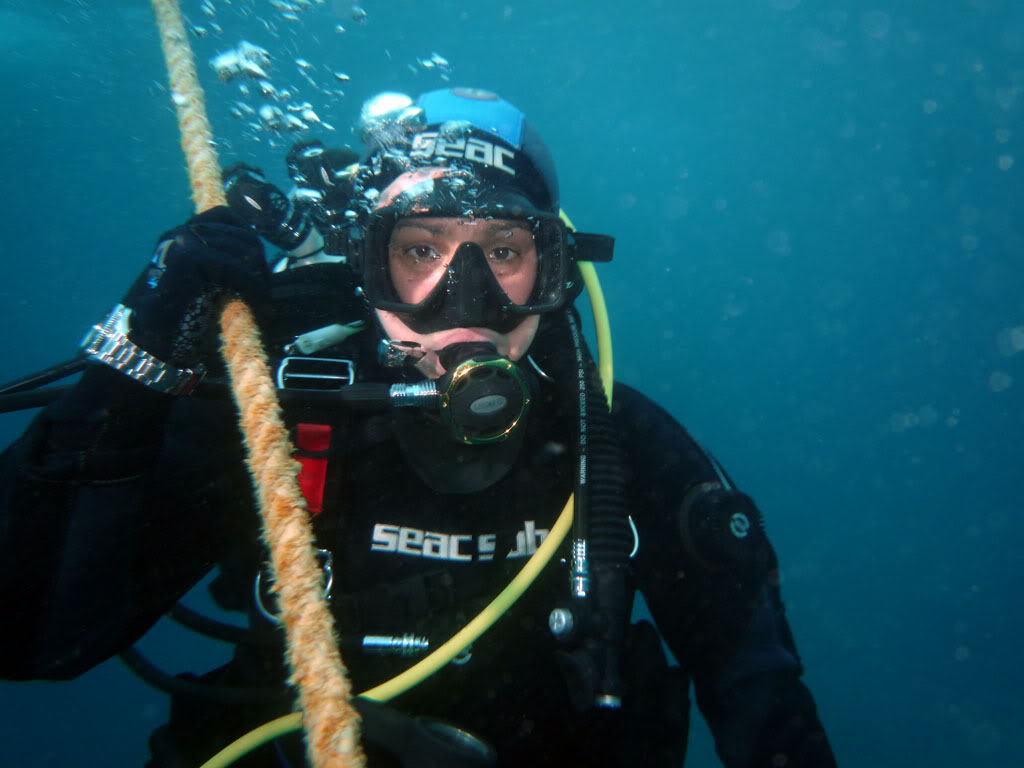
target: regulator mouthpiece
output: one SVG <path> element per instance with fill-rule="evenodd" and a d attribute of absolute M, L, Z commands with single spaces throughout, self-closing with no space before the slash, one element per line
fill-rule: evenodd
<path fill-rule="evenodd" d="M 506 440 L 523 421 L 531 401 L 529 384 L 521 368 L 514 362 L 498 355 L 494 345 L 480 342 L 452 344 L 439 352 L 439 358 L 447 373 L 439 380 L 441 418 L 458 441 L 468 445 L 481 445 Z"/>

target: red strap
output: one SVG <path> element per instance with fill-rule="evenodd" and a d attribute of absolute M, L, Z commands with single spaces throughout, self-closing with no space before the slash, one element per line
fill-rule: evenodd
<path fill-rule="evenodd" d="M 307 507 L 311 515 L 315 516 L 323 511 L 323 500 L 328 464 L 327 456 L 317 457 L 304 456 L 300 454 L 297 458 L 301 465 L 297 480 L 300 489 L 307 503 Z M 309 453 L 326 452 L 330 446 L 331 432 L 331 425 L 299 423 L 296 428 L 295 444 L 298 450 Z"/>

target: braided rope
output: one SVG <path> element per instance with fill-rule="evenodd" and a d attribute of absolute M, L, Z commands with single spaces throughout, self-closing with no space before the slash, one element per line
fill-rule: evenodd
<path fill-rule="evenodd" d="M 177 113 L 182 147 L 187 162 L 190 185 L 197 211 L 201 212 L 226 203 L 218 160 L 213 140 L 212 130 L 206 115 L 204 96 L 198 78 L 192 53 L 182 19 L 177 0 L 153 0 L 152 4 L 155 12 L 170 83 L 171 90 Z"/>
<path fill-rule="evenodd" d="M 296 479 L 299 465 L 293 458 L 257 325 L 247 305 L 236 300 L 227 303 L 221 315 L 222 350 L 230 375 L 248 451 L 248 461 L 263 518 L 263 537 L 269 547 L 281 616 L 287 635 L 287 659 L 291 672 L 290 682 L 297 687 L 307 732 L 307 752 L 315 768 L 361 768 L 365 762 L 359 743 L 359 715 L 350 703 L 351 687 L 338 649 L 331 613 L 323 595 L 320 569 L 313 552 L 311 523 Z M 177 0 L 152 0 L 166 61 L 196 208 L 200 212 L 225 203 L 219 166 L 192 55 Z"/>
<path fill-rule="evenodd" d="M 263 519 L 263 537 L 270 550 L 281 619 L 287 631 L 288 646 L 287 659 L 292 672 L 290 682 L 298 687 L 307 733 L 307 747 L 312 764 L 319 768 L 362 765 L 357 714 L 349 703 L 352 691 L 339 653 L 331 613 L 324 597 L 320 569 L 313 552 L 313 534 L 303 498 L 295 481 L 299 463 L 290 454 L 287 431 L 282 421 L 265 355 L 260 345 L 258 329 L 246 304 L 236 300 L 229 302 L 222 313 L 223 356 L 228 363 L 241 413 L 241 422 Z"/>

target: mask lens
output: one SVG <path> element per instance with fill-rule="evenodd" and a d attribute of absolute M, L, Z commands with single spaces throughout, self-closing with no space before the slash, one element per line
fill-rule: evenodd
<path fill-rule="evenodd" d="M 481 222 L 482 226 L 480 242 L 486 263 L 509 303 L 514 306 L 526 306 L 534 291 L 538 270 L 539 256 L 532 227 L 526 222 L 494 220 Z"/>
<path fill-rule="evenodd" d="M 387 266 L 388 279 L 395 298 L 400 303 L 412 306 L 418 305 L 427 299 L 445 277 L 453 254 L 447 253 L 428 237 L 420 236 L 426 231 L 416 227 L 403 227 L 396 228 L 388 249 Z"/>
<path fill-rule="evenodd" d="M 387 256 L 387 273 L 396 301 L 413 307 L 427 300 L 443 280 L 459 281 L 465 279 L 465 271 L 488 269 L 509 304 L 516 306 L 527 306 L 535 291 L 540 259 L 533 229 L 530 223 L 512 220 L 411 218 L 398 221 L 391 234 Z"/>
<path fill-rule="evenodd" d="M 521 219 L 509 219 L 476 217 L 464 219 L 426 215 L 380 220 L 372 237 L 366 276 L 368 293 L 375 306 L 401 312 L 418 312 L 444 301 L 444 294 L 482 288 L 496 299 L 505 311 L 520 315 L 549 311 L 562 305 L 569 266 L 564 228 L 554 217 L 532 216 Z"/>
<path fill-rule="evenodd" d="M 567 233 L 562 222 L 555 217 L 541 217 L 536 220 L 534 237 L 538 255 L 538 269 L 533 292 L 528 302 L 533 312 L 545 312 L 557 309 L 564 303 L 570 271 L 570 261 L 568 253 Z"/>

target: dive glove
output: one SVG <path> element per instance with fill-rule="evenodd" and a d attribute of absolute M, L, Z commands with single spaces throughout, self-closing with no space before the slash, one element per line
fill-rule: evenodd
<path fill-rule="evenodd" d="M 167 363 L 183 367 L 191 367 L 208 361 L 216 352 L 218 299 L 225 295 L 236 295 L 248 304 L 258 319 L 270 302 L 270 277 L 261 242 L 255 232 L 227 208 L 220 206 L 195 216 L 185 224 L 169 231 L 160 237 L 151 261 L 123 298 L 121 303 L 132 310 L 129 338 L 149 354 Z"/>

